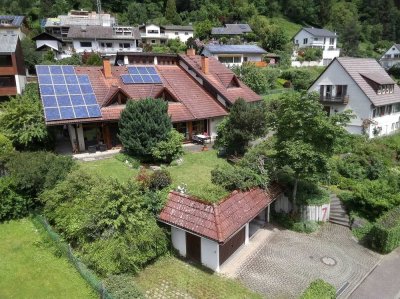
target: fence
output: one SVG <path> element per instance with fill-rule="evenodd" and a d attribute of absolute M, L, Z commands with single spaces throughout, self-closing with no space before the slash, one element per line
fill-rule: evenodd
<path fill-rule="evenodd" d="M 55 244 L 74 266 L 80 274 L 94 290 L 98 292 L 100 298 L 105 299 L 112 299 L 112 296 L 108 292 L 101 281 L 88 269 L 86 265 L 79 260 L 73 253 L 72 249 L 69 244 L 66 244 L 60 237 L 52 228 L 44 217 L 40 215 L 35 215 L 35 219 L 41 224 Z"/>

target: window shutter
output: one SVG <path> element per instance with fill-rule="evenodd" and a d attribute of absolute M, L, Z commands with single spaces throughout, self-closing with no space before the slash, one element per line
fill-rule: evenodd
<path fill-rule="evenodd" d="M 324 87 L 322 84 L 320 87 L 320 96 L 323 97 L 324 91 Z"/>

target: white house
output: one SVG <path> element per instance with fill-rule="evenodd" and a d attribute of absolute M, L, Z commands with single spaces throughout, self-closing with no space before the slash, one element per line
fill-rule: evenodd
<path fill-rule="evenodd" d="M 332 62 L 310 87 L 308 92 L 318 92 L 320 95 L 320 100 L 329 115 L 346 110 L 351 109 L 356 118 L 352 119 L 347 129 L 350 133 L 357 134 L 365 134 L 370 138 L 377 136 L 387 135 L 396 132 L 400 127 L 400 88 L 386 72 L 375 59 L 365 58 L 356 58 L 342 57 L 335 58 Z"/>
<path fill-rule="evenodd" d="M 313 48 L 321 48 L 323 52 L 322 53 L 322 60 L 317 62 L 309 63 L 309 65 L 316 65 L 325 66 L 329 64 L 333 59 L 340 56 L 340 49 L 337 48 L 337 33 L 329 31 L 325 29 L 320 29 L 310 27 L 312 28 L 303 28 L 294 36 L 293 41 L 295 46 L 292 61 L 292 66 L 302 66 L 301 62 L 296 60 L 300 49 L 312 47 Z"/>
<path fill-rule="evenodd" d="M 383 68 L 388 69 L 392 67 L 394 65 L 400 63 L 400 44 L 395 44 L 387 50 L 382 57 L 381 56 L 380 62 Z"/>
<path fill-rule="evenodd" d="M 190 25 L 186 26 L 170 25 L 160 26 L 152 24 L 147 25 L 143 25 L 139 26 L 139 29 L 143 45 L 144 44 L 165 44 L 168 39 L 175 39 L 179 38 L 181 42 L 185 42 L 191 37 L 193 37 L 193 27 Z"/>
<path fill-rule="evenodd" d="M 222 63 L 226 66 L 230 67 L 237 66 L 241 66 L 245 62 L 253 62 L 255 63 L 263 61 L 263 55 L 268 54 L 265 50 L 260 47 L 256 45 L 227 45 L 212 44 L 204 46 L 200 53 L 206 56 L 211 56 L 215 57 Z"/>
<path fill-rule="evenodd" d="M 158 217 L 159 221 L 171 226 L 171 237 L 173 246 L 181 255 L 197 262 L 217 272 L 224 263 L 237 251 L 248 244 L 252 236 L 269 221 L 270 209 L 270 203 L 283 196 L 281 188 L 277 185 L 272 185 L 267 191 L 260 189 L 254 189 L 245 192 L 235 191 L 222 201 L 216 204 L 209 203 L 177 192 L 171 192 L 168 197 L 168 201 Z"/>
<path fill-rule="evenodd" d="M 25 20 L 25 16 L 5 15 L 1 15 L 0 18 L 0 34 L 13 35 L 18 35 L 21 41 L 26 35 Z"/>

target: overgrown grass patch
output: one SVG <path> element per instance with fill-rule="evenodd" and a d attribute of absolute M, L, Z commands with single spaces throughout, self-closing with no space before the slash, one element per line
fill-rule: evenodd
<path fill-rule="evenodd" d="M 156 294 L 160 297 L 164 298 L 179 297 L 185 297 L 206 299 L 233 298 L 241 299 L 244 298 L 263 298 L 259 295 L 252 292 L 246 288 L 237 281 L 219 276 L 209 271 L 200 269 L 173 257 L 164 257 L 144 270 L 134 279 L 141 290 L 151 296 Z M 177 292 L 181 295 L 176 295 Z"/>
<path fill-rule="evenodd" d="M 64 257 L 56 257 L 57 250 L 47 238 L 44 232 L 39 228 L 35 227 L 31 219 L 26 218 L 19 220 L 0 224 L 0 298 L 96 298 L 98 297 L 80 275 Z"/>

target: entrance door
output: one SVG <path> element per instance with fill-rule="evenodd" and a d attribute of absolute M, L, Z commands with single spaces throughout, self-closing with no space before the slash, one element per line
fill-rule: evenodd
<path fill-rule="evenodd" d="M 186 257 L 195 261 L 201 263 L 201 238 L 195 235 L 186 232 Z"/>
<path fill-rule="evenodd" d="M 243 227 L 240 231 L 224 244 L 220 245 L 219 252 L 219 262 L 221 266 L 245 241 L 245 227 Z"/>

